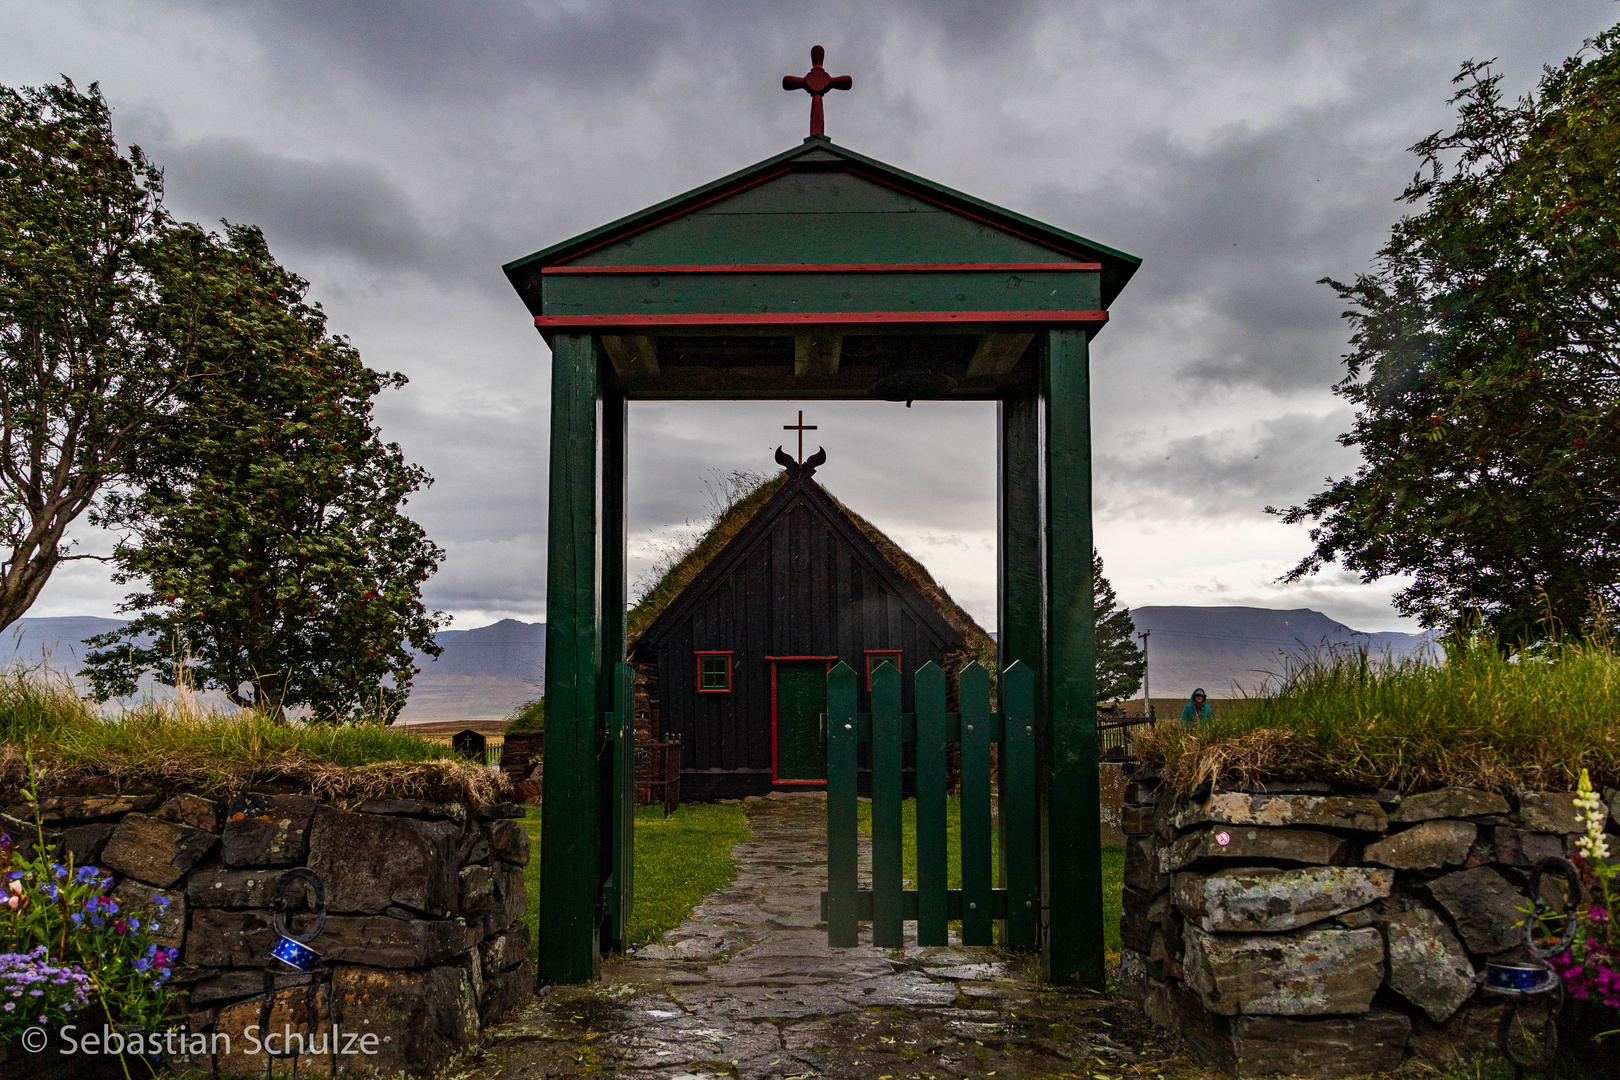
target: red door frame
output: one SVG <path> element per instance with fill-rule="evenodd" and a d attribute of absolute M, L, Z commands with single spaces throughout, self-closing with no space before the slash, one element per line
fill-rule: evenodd
<path fill-rule="evenodd" d="M 822 661 L 827 672 L 839 658 L 835 656 L 765 656 L 771 665 L 771 687 L 772 781 L 773 786 L 826 786 L 826 779 L 778 779 L 777 727 L 777 666 L 779 662 L 805 663 L 809 662 Z"/>

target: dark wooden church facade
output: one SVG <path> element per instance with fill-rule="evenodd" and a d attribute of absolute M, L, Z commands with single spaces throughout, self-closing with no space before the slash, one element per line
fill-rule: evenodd
<path fill-rule="evenodd" d="M 853 517 L 812 477 L 823 453 L 800 466 L 787 461 L 787 478 L 776 491 L 634 640 L 630 652 L 647 696 L 652 736 L 682 739 L 682 799 L 698 801 L 825 786 L 825 675 L 840 660 L 858 671 L 859 709 L 868 710 L 867 675 L 883 661 L 896 664 L 902 673 L 903 709 L 912 709 L 912 675 L 929 660 L 946 669 L 953 699 L 958 668 L 988 650 L 990 638 L 935 585 L 924 570 L 868 524 Z"/>

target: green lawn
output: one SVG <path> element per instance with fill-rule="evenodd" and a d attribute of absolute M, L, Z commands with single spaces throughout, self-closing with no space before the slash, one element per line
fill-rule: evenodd
<path fill-rule="evenodd" d="M 1105 950 L 1116 955 L 1121 948 L 1120 930 L 1121 896 L 1124 860 L 1124 848 L 1106 846 L 1102 851 Z M 960 801 L 958 795 L 947 796 L 947 888 L 961 888 L 960 841 Z M 916 877 L 916 799 L 908 799 L 903 802 L 902 812 L 903 874 L 909 888 L 914 888 Z M 871 834 L 871 802 L 863 799 L 858 805 L 858 820 L 860 831 Z M 998 838 L 992 830 L 992 865 L 997 857 Z"/>
<path fill-rule="evenodd" d="M 638 807 L 636 814 L 635 841 L 635 899 L 630 928 L 631 944 L 640 945 L 658 940 L 665 932 L 678 926 L 707 894 L 728 886 L 737 876 L 729 852 L 734 845 L 749 839 L 750 833 L 742 805 L 684 804 L 666 820 L 661 807 Z M 531 840 L 531 857 L 526 873 L 531 933 L 530 958 L 537 957 L 538 941 L 534 931 L 539 926 L 541 808 L 527 805 L 525 824 Z"/>

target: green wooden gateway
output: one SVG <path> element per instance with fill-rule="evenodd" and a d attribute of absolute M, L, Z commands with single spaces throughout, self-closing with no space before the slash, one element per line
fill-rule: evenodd
<path fill-rule="evenodd" d="M 686 399 L 963 399 L 999 402 L 998 665 L 1032 684 L 1034 780 L 1000 777 L 1002 809 L 1033 806 L 1039 841 L 1004 838 L 1003 888 L 994 901 L 1004 943 L 1042 948 L 1045 973 L 1053 982 L 1103 985 L 1092 603 L 1089 344 L 1139 259 L 907 173 L 814 136 L 793 150 L 509 264 L 504 268 L 553 353 L 547 639 L 547 743 L 541 865 L 540 978 L 551 983 L 594 978 L 601 948 L 622 945 L 630 888 L 624 757 L 631 752 L 621 661 L 625 659 L 624 493 L 627 401 Z M 849 910 L 841 888 L 833 895 L 838 937 L 848 940 Z M 893 937 L 894 900 L 883 890 L 884 939 Z M 998 712 L 986 722 L 1002 733 L 1011 721 Z M 842 810 L 829 806 L 835 832 L 842 836 Z M 939 913 L 925 897 L 933 937 Z"/>

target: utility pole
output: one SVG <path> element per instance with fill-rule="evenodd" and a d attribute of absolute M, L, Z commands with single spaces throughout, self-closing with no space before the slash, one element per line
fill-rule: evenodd
<path fill-rule="evenodd" d="M 1153 719 L 1153 709 L 1150 696 L 1150 687 L 1148 667 L 1148 639 L 1152 630 L 1146 630 L 1137 635 L 1141 641 L 1144 660 L 1143 694 L 1144 698 L 1144 718 Z"/>

